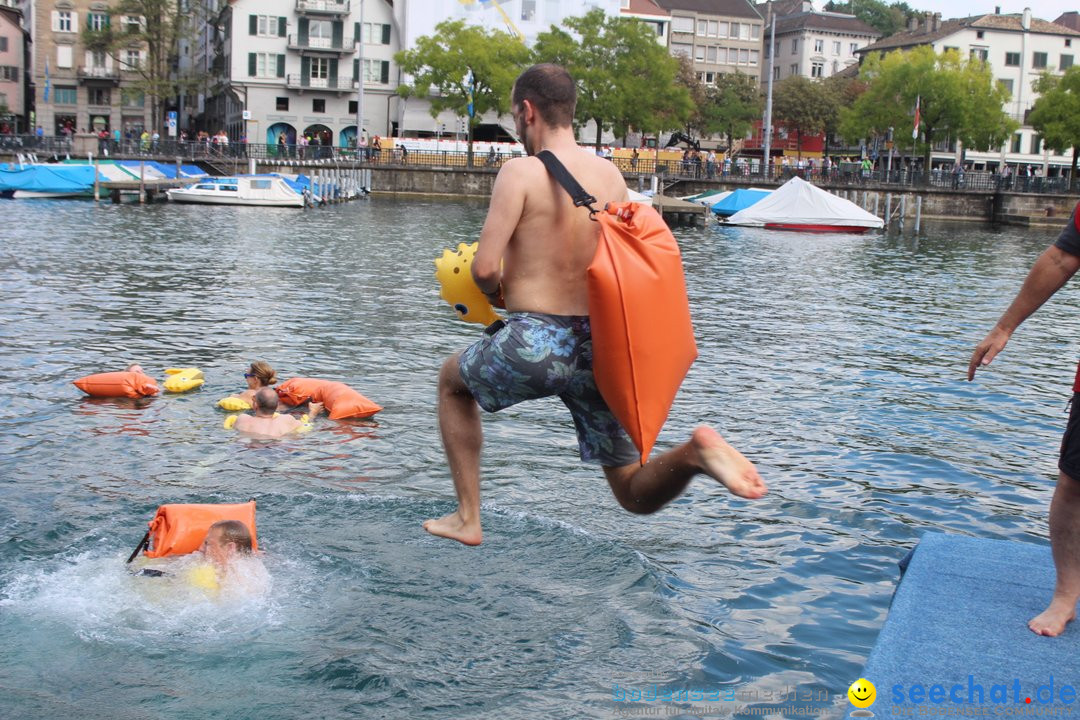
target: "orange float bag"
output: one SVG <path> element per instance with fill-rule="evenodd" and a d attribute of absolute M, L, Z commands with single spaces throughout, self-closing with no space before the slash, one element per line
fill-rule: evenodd
<path fill-rule="evenodd" d="M 154 380 L 143 373 L 128 371 L 119 371 L 94 374 L 77 379 L 72 383 L 79 389 L 91 396 L 98 397 L 119 397 L 138 398 L 157 394 L 159 389 Z"/>
<path fill-rule="evenodd" d="M 205 538 L 207 531 L 214 523 L 224 520 L 237 520 L 247 525 L 252 537 L 252 549 L 256 550 L 255 500 L 246 503 L 232 504 L 168 504 L 159 506 L 154 517 L 149 523 L 149 531 L 127 562 L 132 561 L 141 549 L 145 549 L 145 555 L 150 558 L 187 554 L 198 550 Z"/>
<path fill-rule="evenodd" d="M 310 401 L 323 403 L 331 419 L 356 418 L 368 417 L 384 409 L 344 383 L 311 378 L 292 378 L 274 388 L 282 401 L 290 405 L 297 405 Z"/>
<path fill-rule="evenodd" d="M 679 247 L 663 218 L 651 206 L 630 202 L 611 205 L 602 212 L 589 207 L 591 216 L 601 224 L 597 250 L 587 272 L 590 323 L 592 331 L 594 376 L 602 397 L 641 453 L 642 465 L 646 462 L 680 386 L 697 354 Z M 595 202 L 551 152 L 543 151 L 537 155 L 554 178 L 569 192 L 576 206 L 587 207 Z"/>

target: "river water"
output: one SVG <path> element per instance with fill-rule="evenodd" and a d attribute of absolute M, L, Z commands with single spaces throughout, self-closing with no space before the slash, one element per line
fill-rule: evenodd
<path fill-rule="evenodd" d="M 620 511 L 596 468 L 581 465 L 569 417 L 557 402 L 538 402 L 485 417 L 485 545 L 472 549 L 426 535 L 420 523 L 454 506 L 433 412 L 436 374 L 443 357 L 474 339 L 481 328 L 460 322 L 438 295 L 432 260 L 446 248 L 475 238 L 484 219 L 484 203 L 377 197 L 309 212 L 168 205 L 115 206 L 73 201 L 11 201 L 0 206 L 0 374 L 0 694 L 5 716 L 105 718 L 584 718 L 644 711 L 625 699 L 635 693 L 697 691 L 712 704 L 652 703 L 667 716 L 718 715 L 748 706 L 791 705 L 792 693 L 838 715 L 886 616 L 900 560 L 928 530 L 1046 545 L 1046 517 L 1080 332 L 1075 289 L 1067 287 L 1024 326 L 1001 357 L 972 384 L 964 379 L 969 354 L 1011 298 L 1031 263 L 1057 232 L 927 223 L 921 233 L 811 236 L 732 228 L 679 229 L 700 350 L 658 445 L 679 443 L 699 421 L 713 424 L 758 465 L 771 491 L 759 502 L 733 499 L 714 483 L 696 480 L 687 494 L 653 517 Z M 268 594 L 231 603 L 177 597 L 125 572 L 123 563 L 161 502 L 241 502 L 258 501 L 259 540 L 273 584 Z M 214 400 L 244 387 L 242 374 L 252 359 L 268 359 L 281 375 L 342 379 L 385 407 L 371 422 L 323 420 L 303 437 L 267 443 L 225 432 Z M 70 380 L 134 362 L 161 379 L 165 367 L 200 367 L 208 380 L 200 390 L 139 403 L 85 398 Z"/>

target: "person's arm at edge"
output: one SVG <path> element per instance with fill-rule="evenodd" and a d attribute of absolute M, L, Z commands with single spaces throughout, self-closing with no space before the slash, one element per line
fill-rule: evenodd
<path fill-rule="evenodd" d="M 524 202 L 524 163 L 534 161 L 530 158 L 514 158 L 501 167 L 494 183 L 488 214 L 480 234 L 478 247 L 471 269 L 473 279 L 483 294 L 494 303 L 501 300 L 501 279 L 503 255 L 523 212 Z"/>
<path fill-rule="evenodd" d="M 1074 255 L 1052 245 L 1040 255 L 1029 272 L 1019 292 L 995 326 L 975 349 L 968 367 L 968 381 L 973 380 L 976 371 L 979 367 L 987 365 L 1002 351 L 1016 329 L 1063 286 L 1080 268 L 1080 256 Z"/>

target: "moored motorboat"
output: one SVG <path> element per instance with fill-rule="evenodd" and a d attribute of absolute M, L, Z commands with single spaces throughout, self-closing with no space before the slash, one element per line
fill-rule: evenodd
<path fill-rule="evenodd" d="M 170 189 L 166 192 L 169 200 L 182 203 L 284 207 L 303 207 L 305 203 L 304 196 L 295 190 L 282 177 L 274 175 L 258 175 L 209 178 L 187 187 Z"/>

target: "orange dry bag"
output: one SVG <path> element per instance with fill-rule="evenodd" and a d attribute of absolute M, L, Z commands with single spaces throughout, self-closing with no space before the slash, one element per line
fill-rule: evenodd
<path fill-rule="evenodd" d="M 597 250 L 587 272 L 590 322 L 592 330 L 594 376 L 602 397 L 641 453 L 642 465 L 646 461 L 681 384 L 697 354 L 679 247 L 664 220 L 651 206 L 630 202 L 611 205 L 601 212 L 589 207 L 590 215 L 601 224 Z M 537 155 L 554 178 L 567 190 L 577 207 L 588 207 L 596 200 L 581 187 L 552 153 L 544 150 Z"/>
<path fill-rule="evenodd" d="M 232 504 L 168 504 L 159 506 L 154 517 L 149 523 L 149 531 L 129 558 L 128 563 L 136 557 L 139 551 L 145 549 L 145 555 L 150 558 L 187 554 L 198 550 L 205 538 L 207 531 L 214 523 L 224 520 L 238 520 L 248 526 L 252 539 L 252 549 L 256 550 L 255 500 L 246 503 Z"/>
<path fill-rule="evenodd" d="M 289 405 L 298 405 L 311 401 L 323 403 L 330 419 L 359 418 L 369 417 L 384 409 L 357 391 L 341 382 L 310 378 L 292 378 L 274 388 L 281 401 Z"/>
<path fill-rule="evenodd" d="M 138 398 L 157 394 L 159 390 L 154 380 L 143 373 L 128 371 L 118 371 L 90 375 L 74 380 L 73 384 L 88 395 L 96 397 L 121 397 Z"/>

